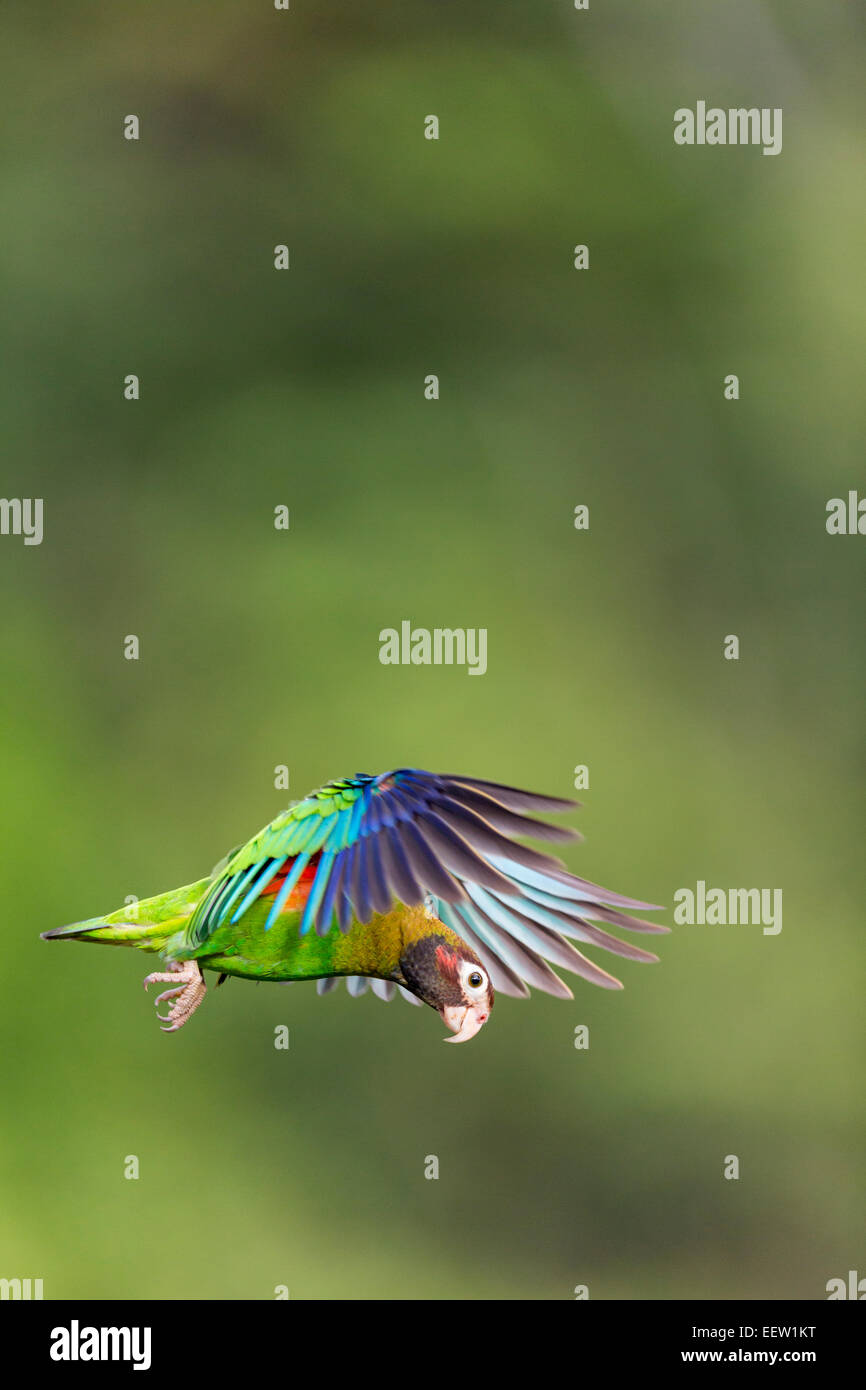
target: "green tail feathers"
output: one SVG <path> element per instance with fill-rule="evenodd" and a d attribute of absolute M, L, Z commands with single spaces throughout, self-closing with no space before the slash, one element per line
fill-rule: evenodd
<path fill-rule="evenodd" d="M 160 952 L 172 936 L 184 928 L 211 881 L 208 877 L 198 882 L 149 899 L 137 901 L 103 917 L 97 917 L 41 933 L 42 939 L 65 939 L 131 946 L 150 952 Z"/>
<path fill-rule="evenodd" d="M 105 918 L 94 918 L 74 924 L 40 933 L 43 939 L 66 939 L 88 941 L 103 944 L 131 945 L 147 951 L 160 951 L 168 939 L 182 923 L 183 919 L 179 919 L 175 922 L 162 924 L 135 924 L 128 922 L 109 925 Z"/>

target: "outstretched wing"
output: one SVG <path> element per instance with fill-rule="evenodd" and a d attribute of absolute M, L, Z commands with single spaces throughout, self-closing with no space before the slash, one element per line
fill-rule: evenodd
<path fill-rule="evenodd" d="M 264 927 L 273 925 L 302 876 L 309 887 L 299 932 L 330 930 L 335 918 L 344 932 L 354 918 L 362 922 L 390 910 L 396 899 L 411 906 L 431 898 L 433 912 L 472 946 L 489 971 L 495 988 L 511 995 L 527 996 L 529 985 L 565 998 L 572 994 L 550 967 L 556 964 L 604 987 L 617 988 L 620 983 L 581 954 L 569 941 L 592 943 L 627 958 L 648 961 L 656 957 L 605 932 L 598 922 L 656 933 L 667 929 L 625 915 L 621 908 L 651 910 L 653 906 L 622 897 L 569 874 L 557 859 L 521 844 L 514 835 L 563 842 L 577 838 L 574 831 L 534 820 L 524 813 L 570 810 L 576 803 L 475 779 L 400 768 L 376 777 L 364 774 L 330 783 L 286 811 L 231 858 L 190 920 L 190 938 L 198 945 L 224 923 L 235 923 L 276 879 L 279 884 Z M 362 992 L 353 980 L 350 991 Z"/>

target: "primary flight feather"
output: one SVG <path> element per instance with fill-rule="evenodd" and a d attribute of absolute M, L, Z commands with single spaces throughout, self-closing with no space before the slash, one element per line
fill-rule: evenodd
<path fill-rule="evenodd" d="M 371 987 L 380 998 L 390 999 L 398 988 L 408 999 L 435 1007 L 457 1042 L 473 1037 L 490 1015 L 495 991 L 526 998 L 530 986 L 562 998 L 573 997 L 553 965 L 608 989 L 622 985 L 571 943 L 593 945 L 630 960 L 655 961 L 658 957 L 611 934 L 608 925 L 657 934 L 668 929 L 631 915 L 654 906 L 623 897 L 570 874 L 557 859 L 521 844 L 515 835 L 562 843 L 577 837 L 574 831 L 534 819 L 532 814 L 571 810 L 577 803 L 467 777 L 400 768 L 377 776 L 362 774 L 329 783 L 285 811 L 202 880 L 101 917 L 43 933 L 46 939 L 73 939 L 130 946 L 161 954 L 168 967 L 144 980 L 172 985 L 155 1002 L 171 1001 L 167 1016 L 159 1016 L 166 1032 L 179 1029 L 205 997 L 204 969 L 249 979 L 279 981 L 317 980 L 322 994 L 344 977 L 352 995 Z"/>

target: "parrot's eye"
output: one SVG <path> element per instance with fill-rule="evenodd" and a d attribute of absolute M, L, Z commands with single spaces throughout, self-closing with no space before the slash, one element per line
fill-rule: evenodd
<path fill-rule="evenodd" d="M 461 965 L 460 972 L 460 979 L 462 987 L 466 992 L 476 996 L 483 994 L 489 987 L 487 973 L 473 962 L 464 960 Z"/>

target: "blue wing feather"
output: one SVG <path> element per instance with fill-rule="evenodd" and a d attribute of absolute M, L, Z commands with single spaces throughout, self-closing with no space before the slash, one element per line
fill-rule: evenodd
<path fill-rule="evenodd" d="M 244 913 L 260 895 L 263 890 L 281 869 L 286 861 L 286 855 L 269 862 L 263 871 L 255 881 L 235 911 L 231 919 L 231 925 L 235 924 Z"/>
<path fill-rule="evenodd" d="M 295 859 L 290 871 L 280 887 L 272 905 L 265 923 L 265 931 L 270 929 L 281 913 L 284 905 L 294 888 L 310 857 L 307 852 L 303 852 Z"/>
<path fill-rule="evenodd" d="M 335 856 L 332 851 L 322 852 L 313 882 L 304 909 L 300 925 L 300 935 L 306 935 L 315 920 L 318 907 L 326 887 L 328 877 Z"/>

